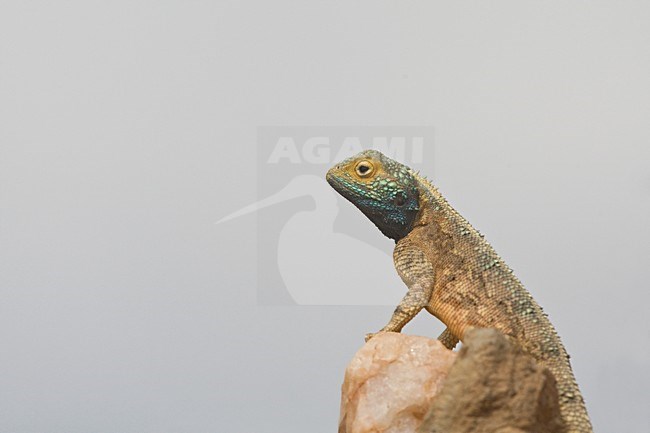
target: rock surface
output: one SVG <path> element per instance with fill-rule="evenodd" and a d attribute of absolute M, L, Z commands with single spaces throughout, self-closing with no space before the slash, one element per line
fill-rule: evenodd
<path fill-rule="evenodd" d="M 551 433 L 564 433 L 564 427 L 561 420 L 555 380 L 550 372 L 536 363 L 532 358 L 522 353 L 500 332 L 490 329 L 477 329 L 467 332 L 464 345 L 458 353 L 449 351 L 436 340 L 394 333 L 379 334 L 371 339 L 355 356 L 347 368 L 342 393 L 339 433 Z"/>
<path fill-rule="evenodd" d="M 341 412 L 339 423 L 339 433 L 398 433 L 415 432 L 431 406 L 434 396 L 438 393 L 447 374 L 456 357 L 455 353 L 448 350 L 438 341 L 423 337 L 411 336 L 395 333 L 382 333 L 374 337 L 358 351 L 347 368 L 342 389 Z"/>
<path fill-rule="evenodd" d="M 481 432 L 510 433 L 559 433 L 565 431 L 559 410 L 558 395 L 554 378 L 550 372 L 510 343 L 504 335 L 493 329 L 475 329 L 466 333 L 464 344 L 456 361 L 449 372 L 443 388 L 436 398 L 419 431 L 430 433 L 477 433 Z"/>

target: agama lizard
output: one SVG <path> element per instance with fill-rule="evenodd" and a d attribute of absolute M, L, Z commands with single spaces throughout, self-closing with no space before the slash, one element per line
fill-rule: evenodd
<path fill-rule="evenodd" d="M 394 261 L 397 272 L 409 290 L 396 308 L 389 322 L 380 332 L 399 332 L 423 308 L 439 319 L 448 327 L 438 338 L 451 350 L 464 336 L 466 331 L 473 327 L 496 328 L 520 345 L 523 350 L 549 369 L 556 378 L 562 416 L 569 433 L 584 433 L 593 432 L 583 399 L 573 374 L 567 353 L 554 328 L 541 308 L 481 234 L 476 230 L 454 209 L 428 180 L 406 166 L 387 157 L 378 151 L 368 150 L 344 161 L 329 170 L 326 177 L 329 184 L 339 193 L 362 211 L 379 229 L 384 235 L 395 240 Z M 375 335 L 367 334 L 366 340 Z"/>

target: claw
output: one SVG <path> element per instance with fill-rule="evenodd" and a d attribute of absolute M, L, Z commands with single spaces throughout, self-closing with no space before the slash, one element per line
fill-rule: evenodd
<path fill-rule="evenodd" d="M 365 342 L 367 342 L 376 335 L 379 333 L 367 333 L 365 336 Z"/>

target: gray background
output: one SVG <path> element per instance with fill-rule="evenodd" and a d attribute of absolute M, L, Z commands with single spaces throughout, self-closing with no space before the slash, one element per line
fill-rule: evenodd
<path fill-rule="evenodd" d="M 256 216 L 251 214 L 225 227 L 212 224 L 219 218 L 256 200 L 256 128 L 260 125 L 431 125 L 436 128 L 435 179 L 452 203 L 487 236 L 551 316 L 569 350 L 597 432 L 648 432 L 650 332 L 648 284 L 650 187 L 649 148 L 650 3 L 644 2 L 405 2 L 157 2 L 3 1 L 0 5 L 0 433 L 101 432 L 330 432 L 336 430 L 340 384 L 346 363 L 361 345 L 363 333 L 382 327 L 392 307 L 270 307 L 256 305 Z M 422 314 L 406 332 L 432 336 L 442 328 L 433 318 Z"/>

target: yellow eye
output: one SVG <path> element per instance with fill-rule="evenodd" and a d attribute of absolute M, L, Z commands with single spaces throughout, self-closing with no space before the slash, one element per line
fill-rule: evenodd
<path fill-rule="evenodd" d="M 355 171 L 358 176 L 362 178 L 366 178 L 372 175 L 374 171 L 374 167 L 372 163 L 369 161 L 363 160 L 365 161 L 361 161 L 355 166 Z"/>

